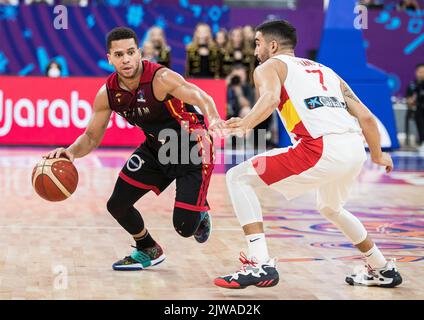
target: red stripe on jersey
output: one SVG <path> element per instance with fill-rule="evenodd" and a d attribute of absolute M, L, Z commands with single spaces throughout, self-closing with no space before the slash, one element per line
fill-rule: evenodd
<path fill-rule="evenodd" d="M 165 105 L 173 118 L 176 119 L 182 128 L 190 133 L 197 129 L 202 129 L 207 130 L 206 125 L 200 122 L 196 114 L 187 111 L 183 101 L 178 99 L 174 98 L 165 102 Z M 184 122 L 184 127 L 183 125 Z"/>
<path fill-rule="evenodd" d="M 206 202 L 207 193 L 212 173 L 214 166 L 213 162 L 214 154 L 214 147 L 209 135 L 206 125 L 200 122 L 196 114 L 191 112 L 188 112 L 183 101 L 176 99 L 171 99 L 165 103 L 170 113 L 179 123 L 182 128 L 191 134 L 193 133 L 197 135 L 197 144 L 201 158 L 202 156 L 202 182 L 199 191 L 198 197 L 195 208 L 207 208 L 204 210 L 209 210 L 209 206 L 203 206 Z"/>
<path fill-rule="evenodd" d="M 295 140 L 298 140 L 302 138 L 306 138 L 310 139 L 312 138 L 310 134 L 301 120 L 294 126 L 294 128 L 289 132 L 295 135 Z M 290 98 L 284 86 L 282 86 L 281 91 L 280 101 L 279 110 L 281 112 L 284 106 L 284 105 Z M 296 112 L 296 113 L 298 117 L 297 110 Z"/>
<path fill-rule="evenodd" d="M 280 99 L 280 103 L 278 108 L 280 112 L 281 111 L 284 105 L 287 101 L 288 99 L 289 101 L 289 97 L 287 92 L 284 86 L 282 86 L 281 90 Z"/>
<path fill-rule="evenodd" d="M 253 166 L 257 172 L 259 177 L 267 184 L 270 185 L 277 182 L 294 175 L 298 175 L 307 170 L 315 166 L 322 156 L 323 150 L 323 139 L 321 136 L 320 138 L 311 140 L 302 140 L 293 148 L 289 148 L 286 152 L 275 155 L 255 157 L 252 161 Z"/>
<path fill-rule="evenodd" d="M 302 121 L 298 122 L 300 123 L 297 123 L 291 132 L 291 133 L 295 134 L 295 139 L 296 141 L 302 138 L 307 138 L 309 142 L 310 140 L 308 139 L 312 139 L 311 135 L 310 134 L 305 127 Z"/>
<path fill-rule="evenodd" d="M 166 100 L 165 105 L 172 116 L 181 124 L 182 119 L 183 121 L 182 117 L 177 111 L 172 103 L 172 100 L 174 99 L 171 99 L 167 101 Z"/>
<path fill-rule="evenodd" d="M 197 144 L 199 149 L 199 153 L 202 158 L 202 183 L 200 188 L 199 193 L 198 199 L 196 204 L 201 207 L 206 201 L 207 192 L 209 185 L 212 173 L 214 166 L 214 147 L 209 135 L 206 131 L 202 131 L 202 135 L 197 135 Z"/>

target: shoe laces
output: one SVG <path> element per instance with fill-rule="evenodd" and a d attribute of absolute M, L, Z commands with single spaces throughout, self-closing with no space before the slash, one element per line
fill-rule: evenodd
<path fill-rule="evenodd" d="M 364 269 L 365 269 L 366 274 L 370 276 L 377 277 L 379 276 L 375 273 L 378 271 L 370 266 L 372 265 L 366 264 Z"/>
<path fill-rule="evenodd" d="M 383 270 L 387 268 L 390 265 L 388 264 L 392 264 L 395 269 L 396 269 L 395 265 L 394 264 L 396 260 L 394 257 L 393 259 L 387 260 L 386 264 L 384 267 L 380 268 L 374 268 L 370 266 L 372 265 L 366 264 L 364 270 L 368 275 L 370 275 L 376 277 L 378 276 L 378 272 Z"/>
<path fill-rule="evenodd" d="M 366 266 L 370 269 L 368 270 L 374 270 L 372 271 L 378 270 L 385 269 L 389 266 L 392 265 L 396 270 L 396 266 L 395 264 L 397 260 L 396 258 L 393 258 L 386 260 L 386 262 L 385 266 L 381 268 L 377 268 L 375 269 L 373 268 L 369 265 Z"/>
<path fill-rule="evenodd" d="M 158 248 L 157 244 L 156 244 L 153 246 L 148 248 L 140 249 L 133 245 L 130 246 L 135 249 L 137 251 L 144 255 L 149 256 L 147 257 L 152 258 L 151 254 L 152 250 L 153 252 L 157 252 Z M 128 256 L 131 257 L 132 259 L 132 256 Z"/>
<path fill-rule="evenodd" d="M 257 264 L 257 262 L 252 259 L 250 259 L 246 256 L 244 252 L 240 252 L 239 261 L 242 263 L 242 267 L 230 276 L 233 278 L 238 278 L 238 274 L 242 272 L 242 273 L 246 273 L 246 267 L 250 266 L 255 267 Z"/>
<path fill-rule="evenodd" d="M 123 260 L 129 260 L 127 259 L 132 258 L 131 255 L 127 255 L 129 256 L 125 256 Z M 136 246 L 131 245 L 131 247 L 137 250 Z"/>
<path fill-rule="evenodd" d="M 240 256 L 239 259 L 241 263 L 242 261 L 243 267 L 249 266 L 256 266 L 257 264 L 257 263 L 253 258 L 249 259 L 245 254 L 244 252 L 240 252 Z"/>
<path fill-rule="evenodd" d="M 123 260 L 127 260 L 130 259 L 134 260 L 134 259 L 131 254 L 127 256 L 125 256 Z M 140 251 L 136 246 L 132 245 L 130 246 L 136 250 L 133 251 Z"/>

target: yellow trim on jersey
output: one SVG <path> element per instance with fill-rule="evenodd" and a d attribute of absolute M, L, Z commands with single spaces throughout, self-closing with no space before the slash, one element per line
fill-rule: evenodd
<path fill-rule="evenodd" d="M 174 107 L 171 101 L 172 100 L 168 100 L 167 102 L 175 116 L 181 119 L 182 119 L 182 116 L 176 112 Z"/>
<path fill-rule="evenodd" d="M 286 125 L 287 130 L 291 133 L 294 128 L 301 120 L 297 112 L 290 99 L 288 99 L 284 104 L 280 112 L 281 116 L 284 118 Z"/>

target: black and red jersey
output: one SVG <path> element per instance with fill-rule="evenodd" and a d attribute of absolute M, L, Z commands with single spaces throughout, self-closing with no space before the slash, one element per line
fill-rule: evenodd
<path fill-rule="evenodd" d="M 133 92 L 120 88 L 118 80 L 118 75 L 115 71 L 107 78 L 106 85 L 110 109 L 126 119 L 130 124 L 140 127 L 144 132 L 147 140 L 151 146 L 160 146 L 157 139 L 161 130 L 166 129 L 173 129 L 180 133 L 181 129 L 191 132 L 194 130 L 206 129 L 203 115 L 198 112 L 193 106 L 171 96 L 168 96 L 162 101 L 157 100 L 153 92 L 153 80 L 156 72 L 164 66 L 144 60 L 142 62 L 143 68 L 138 88 Z"/>

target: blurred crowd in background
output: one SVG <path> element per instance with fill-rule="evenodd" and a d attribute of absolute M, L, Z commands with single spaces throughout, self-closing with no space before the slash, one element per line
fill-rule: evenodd
<path fill-rule="evenodd" d="M 420 6 L 420 1 L 418 0 L 360 0 L 360 4 L 367 6 L 369 8 L 373 8 L 380 9 L 384 7 L 384 6 L 391 5 L 395 6 L 397 10 L 415 11 L 420 10 L 421 10 L 422 6 L 422 3 Z"/>
<path fill-rule="evenodd" d="M 112 1 L 108 0 L 0 0 L 0 4 L 18 5 L 23 4 L 27 5 L 34 4 L 38 4 L 59 5 L 71 5 L 86 6 L 90 3 L 91 4 L 108 4 Z"/>
<path fill-rule="evenodd" d="M 221 29 L 213 36 L 210 26 L 204 23 L 199 23 L 194 30 L 192 41 L 186 48 L 186 77 L 191 78 L 220 78 L 226 80 L 227 88 L 227 118 L 236 117 L 244 118 L 254 105 L 257 99 L 253 81 L 253 72 L 258 63 L 254 54 L 255 46 L 255 31 L 252 25 L 239 26 L 230 30 Z M 275 147 L 278 140 L 278 134 L 277 115 L 276 111 L 272 116 L 256 127 L 252 134 L 252 142 L 255 149 L 260 141 L 266 141 L 267 147 Z M 234 147 L 238 139 L 233 138 Z"/>
<path fill-rule="evenodd" d="M 199 23 L 194 29 L 191 42 L 186 47 L 186 54 L 185 77 L 194 78 L 225 79 L 227 86 L 227 118 L 236 117 L 244 117 L 254 105 L 257 99 L 253 81 L 253 72 L 258 63 L 254 54 L 255 44 L 255 31 L 253 26 L 249 25 L 239 26 L 229 30 L 222 28 L 213 33 L 209 24 Z M 416 76 L 405 94 L 407 101 L 408 111 L 406 117 L 406 132 L 408 137 L 410 119 L 415 121 L 418 132 L 416 142 L 424 151 L 424 100 L 423 96 L 424 80 L 424 65 L 418 64 L 416 71 Z M 161 27 L 153 26 L 147 32 L 141 45 L 142 51 L 142 58 L 172 68 L 172 49 L 169 45 L 164 31 Z M 267 147 L 275 147 L 278 143 L 278 115 L 275 111 L 274 114 L 258 126 L 251 135 L 253 147 L 258 145 L 258 140 L 266 141 Z M 394 10 L 413 12 L 424 9 L 423 0 L 358 0 L 359 4 L 365 5 L 371 9 L 381 9 L 391 6 Z M 111 5 L 112 0 L 0 0 L 0 4 L 21 5 L 43 4 L 54 5 L 58 4 L 86 6 L 91 5 Z M 48 65 L 44 74 L 49 77 L 62 77 L 62 68 L 59 62 L 53 60 Z M 315 59 L 312 53 L 308 58 Z M 406 144 L 410 145 L 407 137 Z M 231 142 L 235 145 L 236 139 Z"/>
<path fill-rule="evenodd" d="M 101 4 L 110 5 L 114 5 L 116 1 L 112 0 L 0 0 L 0 4 L 18 5 L 23 4 L 27 5 L 32 4 L 40 4 L 57 5 L 61 4 L 66 5 L 73 5 L 86 6 L 90 4 L 98 5 Z M 381 8 L 387 5 L 394 5 L 399 10 L 413 10 L 411 11 L 421 10 L 422 6 L 421 0 L 358 0 L 358 3 L 365 5 L 371 8 Z M 127 0 L 129 4 L 132 0 Z M 137 1 L 132 1 L 134 3 Z"/>
<path fill-rule="evenodd" d="M 185 77 L 193 78 L 225 79 L 227 86 L 227 118 L 236 117 L 244 117 L 254 105 L 257 99 L 253 81 L 253 72 L 258 63 L 254 54 L 255 44 L 255 31 L 252 25 L 241 26 L 230 30 L 221 29 L 213 36 L 210 26 L 205 23 L 199 23 L 193 33 L 192 42 L 186 46 L 186 66 Z M 168 44 L 164 30 L 160 27 L 154 26 L 149 29 L 141 46 L 142 52 L 142 58 L 172 68 L 172 50 Z M 255 128 L 251 135 L 252 145 L 256 148 L 259 142 L 266 141 L 267 147 L 275 147 L 278 142 L 278 132 L 277 115 L 276 113 Z M 61 77 L 61 66 L 53 60 L 47 67 L 45 75 L 51 77 Z M 233 145 L 236 145 L 237 139 L 233 138 Z"/>

